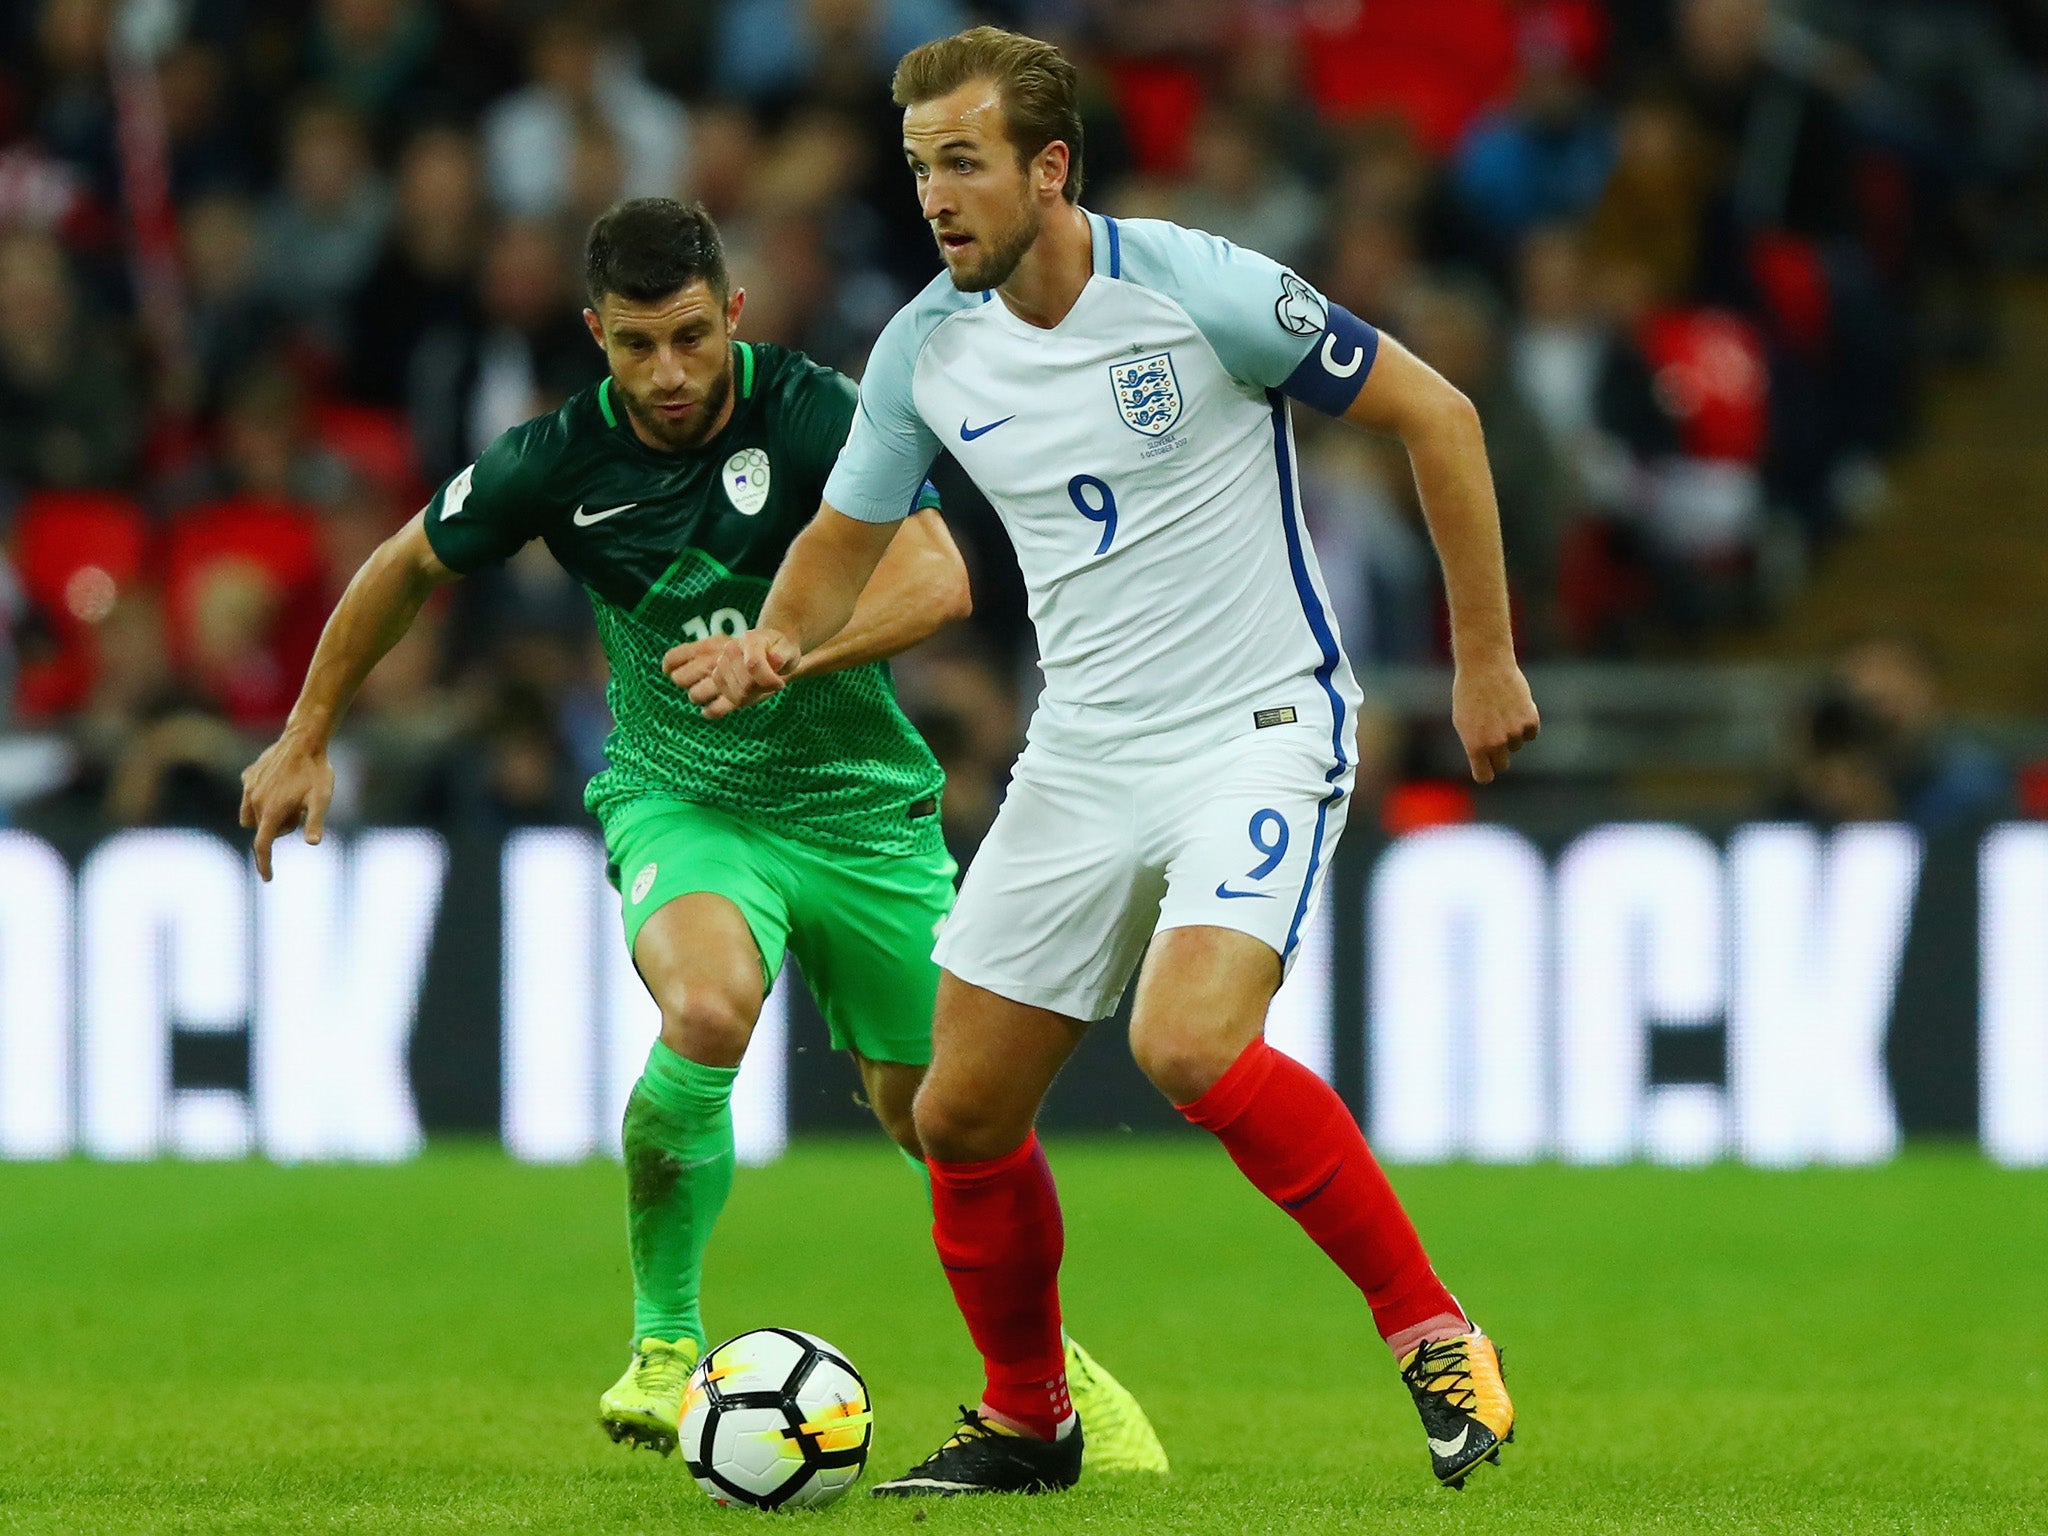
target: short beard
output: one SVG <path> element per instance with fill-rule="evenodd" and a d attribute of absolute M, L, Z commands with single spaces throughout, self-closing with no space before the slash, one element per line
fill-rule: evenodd
<path fill-rule="evenodd" d="M 643 411 L 640 402 L 621 385 L 618 392 L 628 411 L 645 436 L 659 442 L 669 451 L 688 451 L 702 446 L 714 433 L 732 390 L 733 372 L 728 349 L 727 364 L 707 389 L 696 416 L 680 422 L 670 420 L 651 410 Z"/>
<path fill-rule="evenodd" d="M 999 243 L 991 245 L 979 261 L 970 267 L 947 266 L 956 290 L 964 292 L 979 292 L 997 288 L 1009 280 L 1042 231 L 1044 217 L 1033 207 L 1013 232 Z"/>

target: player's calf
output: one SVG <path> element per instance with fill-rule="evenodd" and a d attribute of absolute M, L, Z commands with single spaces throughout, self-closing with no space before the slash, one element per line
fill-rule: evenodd
<path fill-rule="evenodd" d="M 1403 1376 L 1422 1416 L 1439 1482 L 1458 1487 L 1475 1464 L 1496 1455 L 1513 1430 L 1513 1416 L 1492 1344 L 1466 1323 L 1456 1302 L 1437 1277 L 1419 1238 L 1347 1107 L 1320 1078 L 1258 1040 L 1205 1095 L 1180 1107 L 1189 1120 L 1215 1134 L 1250 1181 L 1295 1219 L 1366 1297 L 1381 1335 L 1400 1349 Z M 1421 1330 L 1448 1321 L 1460 1331 L 1451 1337 L 1410 1344 L 1427 1336 Z"/>
<path fill-rule="evenodd" d="M 912 1160 L 922 1164 L 924 1152 L 916 1130 L 914 1108 L 915 1098 L 925 1073 L 924 1066 L 871 1060 L 856 1053 L 855 1060 L 869 1106 L 884 1132 Z"/>

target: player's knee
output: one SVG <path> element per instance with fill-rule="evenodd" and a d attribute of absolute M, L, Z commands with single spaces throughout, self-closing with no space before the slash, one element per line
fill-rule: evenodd
<path fill-rule="evenodd" d="M 1135 1024 L 1129 1037 L 1133 1056 L 1142 1073 L 1175 1105 L 1187 1105 L 1202 1097 L 1229 1069 L 1237 1053 L 1230 1043 L 1209 1032 L 1174 1023 Z"/>
<path fill-rule="evenodd" d="M 1023 1137 L 1003 1115 L 962 1095 L 937 1090 L 928 1079 L 917 1095 L 914 1108 L 914 1134 L 927 1159 L 952 1163 L 976 1162 L 1002 1156 L 1019 1145 Z"/>
<path fill-rule="evenodd" d="M 689 1060 L 712 1066 L 737 1066 L 744 1056 L 759 1009 L 753 1000 L 701 986 L 661 998 L 662 1023 L 661 1038 L 673 1051 Z"/>
<path fill-rule="evenodd" d="M 910 1104 L 892 1105 L 877 1101 L 872 1106 L 877 1119 L 885 1133 L 910 1156 L 923 1160 L 924 1155 L 922 1142 L 917 1132 L 914 1110 Z"/>

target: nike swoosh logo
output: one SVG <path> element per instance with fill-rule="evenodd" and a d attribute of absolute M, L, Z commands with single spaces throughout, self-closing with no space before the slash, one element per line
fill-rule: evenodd
<path fill-rule="evenodd" d="M 1457 1439 L 1441 1441 L 1428 1436 L 1428 1443 L 1432 1452 L 1438 1456 L 1448 1458 L 1456 1455 L 1463 1449 L 1469 1439 L 1470 1425 L 1462 1427 Z"/>
<path fill-rule="evenodd" d="M 1291 1212 L 1302 1209 L 1328 1188 L 1345 1166 L 1345 1159 L 1340 1158 L 1339 1162 L 1324 1179 L 1308 1192 L 1296 1199 L 1279 1201 L 1283 1208 Z M 1469 1425 L 1464 1432 L 1469 1433 Z"/>
<path fill-rule="evenodd" d="M 970 428 L 964 418 L 960 432 L 961 440 L 970 443 L 1016 418 L 1012 415 L 979 428 Z"/>
<path fill-rule="evenodd" d="M 593 513 L 587 513 L 580 504 L 571 519 L 577 527 L 587 527 L 638 505 L 637 503 L 630 503 Z"/>
<path fill-rule="evenodd" d="M 1223 899 L 1275 899 L 1272 893 L 1238 891 L 1227 888 L 1227 882 L 1220 882 L 1216 890 L 1216 895 Z"/>

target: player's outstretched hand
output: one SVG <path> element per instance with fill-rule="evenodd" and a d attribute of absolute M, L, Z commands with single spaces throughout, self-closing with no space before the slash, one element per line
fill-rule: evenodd
<path fill-rule="evenodd" d="M 754 628 L 737 637 L 712 643 L 718 646 L 707 671 L 688 687 L 688 695 L 707 719 L 719 719 L 782 690 L 801 660 L 801 648 L 793 639 L 777 630 Z M 686 660 L 677 670 L 688 670 L 692 661 Z M 677 651 L 697 649 L 680 646 Z"/>
<path fill-rule="evenodd" d="M 1510 755 L 1538 737 L 1540 718 L 1524 676 L 1511 657 L 1499 663 L 1458 666 L 1454 675 L 1453 722 L 1467 753 L 1473 780 L 1484 785 L 1508 769 Z"/>
<path fill-rule="evenodd" d="M 259 876 L 266 882 L 272 878 L 271 850 L 277 835 L 302 826 L 308 845 L 321 842 L 325 818 L 333 797 L 335 776 L 324 749 L 287 734 L 265 751 L 241 776 L 244 790 L 240 810 L 240 825 L 255 828 L 254 851 Z"/>

